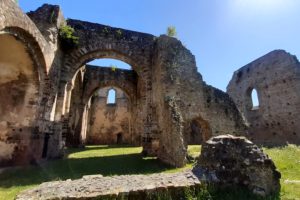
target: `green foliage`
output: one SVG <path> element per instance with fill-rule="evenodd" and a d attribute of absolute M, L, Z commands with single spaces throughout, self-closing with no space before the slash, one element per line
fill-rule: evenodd
<path fill-rule="evenodd" d="M 66 50 L 71 49 L 77 46 L 79 42 L 79 37 L 75 36 L 75 30 L 71 27 L 67 25 L 63 25 L 65 26 L 61 26 L 59 30 L 59 34 L 62 44 L 63 48 Z"/>
<path fill-rule="evenodd" d="M 108 27 L 104 27 L 102 30 L 102 32 L 106 35 L 108 35 L 110 32 L 110 28 Z"/>
<path fill-rule="evenodd" d="M 52 23 L 54 22 L 55 13 L 54 9 L 51 13 L 49 22 Z"/>
<path fill-rule="evenodd" d="M 174 26 L 169 26 L 167 29 L 167 35 L 171 37 L 176 37 L 177 34 L 176 29 Z"/>
<path fill-rule="evenodd" d="M 119 40 L 122 36 L 122 31 L 123 30 L 119 29 L 117 30 L 116 31 L 116 36 Z"/>
<path fill-rule="evenodd" d="M 115 72 L 117 68 L 117 66 L 113 65 L 110 66 L 112 71 Z"/>
<path fill-rule="evenodd" d="M 15 3 L 18 4 L 19 4 L 19 0 L 15 0 Z"/>

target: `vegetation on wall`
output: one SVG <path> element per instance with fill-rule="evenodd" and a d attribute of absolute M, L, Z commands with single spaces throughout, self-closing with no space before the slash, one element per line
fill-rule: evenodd
<path fill-rule="evenodd" d="M 176 37 L 177 34 L 176 29 L 174 26 L 169 26 L 167 29 L 167 35 L 171 37 Z"/>
<path fill-rule="evenodd" d="M 71 26 L 67 25 L 62 25 L 59 30 L 59 34 L 61 42 L 62 47 L 64 50 L 68 50 L 74 48 L 78 45 L 79 41 L 79 37 L 75 36 L 75 31 Z"/>
<path fill-rule="evenodd" d="M 110 66 L 112 71 L 115 72 L 117 68 L 117 66 L 113 65 Z"/>
<path fill-rule="evenodd" d="M 119 40 L 120 39 L 122 38 L 122 34 L 123 34 L 121 29 L 117 29 L 119 30 L 116 30 L 116 36 Z"/>

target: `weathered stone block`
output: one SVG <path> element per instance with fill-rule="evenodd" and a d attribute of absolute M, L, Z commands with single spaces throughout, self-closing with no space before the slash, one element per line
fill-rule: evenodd
<path fill-rule="evenodd" d="M 277 171 L 273 162 L 263 151 L 250 141 L 243 137 L 237 137 L 230 135 L 223 135 L 212 138 L 203 144 L 200 157 L 196 166 L 193 170 L 195 174 L 197 174 L 200 180 L 205 182 L 212 183 L 219 187 L 228 186 L 236 186 L 234 185 L 244 186 L 254 193 L 263 196 L 273 194 L 279 192 L 280 188 L 280 180 L 281 174 Z"/>

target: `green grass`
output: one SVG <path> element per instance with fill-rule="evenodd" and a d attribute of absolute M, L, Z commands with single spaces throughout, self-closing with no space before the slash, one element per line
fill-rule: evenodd
<path fill-rule="evenodd" d="M 282 177 L 281 178 L 281 199 L 288 200 L 300 200 L 300 146 L 291 145 L 287 145 L 289 146 L 278 148 L 264 148 L 264 151 L 272 158 L 275 163 L 276 166 L 281 173 Z M 288 181 L 292 181 L 293 182 L 288 182 Z M 297 182 L 294 181 L 296 180 Z"/>
<path fill-rule="evenodd" d="M 22 190 L 36 186 L 43 182 L 48 181 L 72 179 L 76 179 L 80 178 L 84 175 L 99 174 L 106 176 L 126 174 L 146 174 L 163 172 L 168 173 L 177 172 L 188 168 L 192 168 L 192 162 L 183 168 L 176 169 L 166 165 L 151 157 L 144 158 L 140 155 L 141 147 L 117 146 L 89 146 L 84 149 L 68 149 L 65 159 L 49 161 L 39 166 L 31 166 L 20 169 L 10 170 L 0 175 L 0 200 L 11 200 Z M 265 152 L 271 157 L 282 174 L 281 185 L 282 183 L 281 199 L 287 200 L 292 199 L 300 199 L 300 183 L 287 183 L 286 180 L 300 180 L 300 147 L 290 145 L 282 148 L 264 148 Z M 226 191 L 217 191 L 209 190 L 212 195 L 213 199 L 253 199 L 252 195 L 240 190 Z M 188 151 L 189 155 L 193 158 L 200 154 L 200 145 L 190 145 Z"/>

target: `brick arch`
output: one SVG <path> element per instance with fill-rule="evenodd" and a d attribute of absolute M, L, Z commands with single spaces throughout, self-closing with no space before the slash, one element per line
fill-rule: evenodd
<path fill-rule="evenodd" d="M 110 81 L 112 82 L 107 82 L 104 84 L 98 85 L 97 87 L 91 88 L 90 92 L 88 93 L 84 93 L 83 99 L 83 103 L 87 103 L 93 94 L 97 91 L 103 88 L 109 87 L 116 88 L 117 88 L 123 91 L 124 93 L 130 101 L 131 102 L 133 102 L 135 99 L 136 97 L 129 91 L 134 91 L 131 89 L 127 89 L 129 88 L 123 85 L 118 84 L 117 85 L 115 81 Z"/>
<path fill-rule="evenodd" d="M 48 71 L 48 67 L 50 67 L 50 60 L 48 61 L 41 55 L 45 55 L 51 50 L 48 48 L 48 44 L 38 28 L 36 26 L 33 21 L 29 18 L 27 14 L 25 14 L 15 2 L 11 0 L 2 0 L 0 3 L 0 16 L 6 16 L 4 20 L 0 20 L 0 33 L 4 30 L 10 33 L 16 35 L 20 39 L 24 38 L 25 42 L 29 41 L 35 51 L 35 52 L 39 51 L 41 52 L 40 56 L 41 63 L 45 65 L 46 71 Z"/>
<path fill-rule="evenodd" d="M 41 117 L 44 112 L 43 107 L 43 97 L 46 75 L 46 66 L 43 54 L 38 43 L 32 35 L 25 30 L 19 27 L 6 27 L 0 30 L 0 34 L 3 41 L 9 48 L 13 48 L 12 50 L 8 50 L 4 47 L 8 54 L 1 58 L 1 62 L 7 65 L 8 69 L 15 69 L 18 74 L 17 76 L 8 82 L 1 85 L 2 91 L 2 95 L 6 95 L 7 105 L 4 100 L 3 102 L 7 110 L 3 116 L 3 122 L 6 122 L 11 128 L 5 128 L 5 135 L 8 136 L 6 141 L 8 145 L 12 144 L 17 145 L 21 148 L 13 150 L 13 154 L 8 162 L 9 165 L 20 164 L 26 164 L 32 160 L 39 159 L 41 158 L 42 150 L 42 135 L 39 134 Z M 28 121 L 24 123 L 24 117 Z M 5 93 L 5 90 L 9 92 L 9 94 Z M 10 113 L 14 113 L 16 115 L 10 115 Z M 16 52 L 11 52 L 9 51 L 16 50 Z M 11 57 L 8 55 L 10 54 L 14 55 Z M 14 136 L 10 136 L 12 133 Z M 18 135 L 19 139 L 16 139 Z"/>
<path fill-rule="evenodd" d="M 42 82 L 46 79 L 47 75 L 47 69 L 45 60 L 44 55 L 40 46 L 40 45 L 34 37 L 33 35 L 32 35 L 27 31 L 22 28 L 18 27 L 12 27 L 5 27 L 4 29 L 0 30 L 0 34 L 8 34 L 13 36 L 23 43 L 24 47 L 25 45 L 30 56 L 33 61 L 36 72 L 37 71 L 39 79 L 38 82 L 43 86 Z"/>
<path fill-rule="evenodd" d="M 99 48 L 97 45 L 96 49 L 89 52 L 78 57 L 78 53 L 79 54 L 84 51 L 85 47 L 74 52 L 68 55 L 66 59 L 65 60 L 65 65 L 66 71 L 63 71 L 64 76 L 62 78 L 63 81 L 68 82 L 74 75 L 78 69 L 87 63 L 95 59 L 99 59 L 106 58 L 114 59 L 122 61 L 130 65 L 135 72 L 141 77 L 145 76 L 147 71 L 145 72 L 141 66 L 143 65 L 139 63 L 140 62 L 133 60 L 130 56 L 126 55 L 122 52 L 116 51 L 118 50 L 105 49 Z"/>
<path fill-rule="evenodd" d="M 113 71 L 109 68 L 93 66 L 87 65 L 85 71 L 85 75 L 83 93 L 82 97 L 83 101 L 83 104 L 86 104 L 94 92 L 100 88 L 112 86 L 120 89 L 125 92 L 125 93 L 133 103 L 136 100 L 138 92 L 137 89 L 137 76 L 135 72 L 131 70 L 127 70 L 117 69 Z"/>

